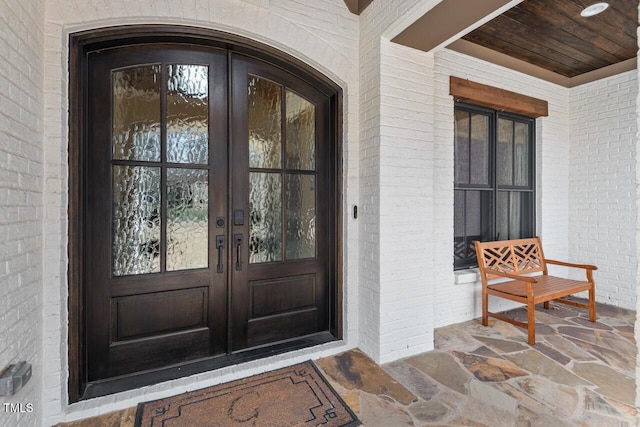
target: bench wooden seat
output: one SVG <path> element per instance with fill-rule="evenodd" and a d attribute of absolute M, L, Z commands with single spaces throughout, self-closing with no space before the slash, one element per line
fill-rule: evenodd
<path fill-rule="evenodd" d="M 528 343 L 535 345 L 535 305 L 542 302 L 547 310 L 551 300 L 588 309 L 590 321 L 596 322 L 595 293 L 595 286 L 592 272 L 598 268 L 592 265 L 570 263 L 546 259 L 543 254 L 540 237 L 534 238 L 487 242 L 474 241 L 482 283 L 482 324 L 488 327 L 488 317 L 490 316 L 524 328 L 528 330 Z M 516 301 L 527 305 L 527 323 L 521 322 L 498 313 L 488 311 L 488 295 L 490 295 Z M 586 270 L 586 281 L 568 279 L 548 275 L 547 264 L 551 264 Z M 562 299 L 562 298 L 582 291 L 588 291 L 588 304 Z M 500 278 L 500 283 L 492 283 Z"/>

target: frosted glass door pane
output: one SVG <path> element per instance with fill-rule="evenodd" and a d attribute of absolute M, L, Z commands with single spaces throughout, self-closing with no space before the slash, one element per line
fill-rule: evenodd
<path fill-rule="evenodd" d="M 208 82 L 209 74 L 207 66 L 199 65 L 187 65 L 173 64 L 167 66 L 167 149 L 167 161 L 177 163 L 208 164 L 208 93 L 209 87 Z"/>
<path fill-rule="evenodd" d="M 208 214 L 209 210 L 208 183 L 208 170 L 168 168 L 167 173 L 167 251 L 166 267 L 167 271 L 208 267 Z"/>
<path fill-rule="evenodd" d="M 249 250 L 251 263 L 258 263 L 282 260 L 282 178 L 280 174 L 274 173 L 263 173 L 251 172 L 250 177 L 250 193 L 249 197 L 250 221 L 250 233 Z"/>
<path fill-rule="evenodd" d="M 308 101 L 294 93 L 286 90 L 286 156 L 288 169 L 307 170 L 315 170 L 315 106 Z"/>
<path fill-rule="evenodd" d="M 282 164 L 281 158 L 282 154 L 281 106 L 281 86 L 255 76 L 249 76 L 248 85 L 248 110 L 249 132 L 249 167 L 254 168 L 280 168 Z"/>
<path fill-rule="evenodd" d="M 315 175 L 299 175 L 288 175 L 286 181 L 286 213 L 287 217 L 286 240 L 286 259 L 310 258 L 315 257 L 316 234 L 315 236 L 316 202 Z"/>
<path fill-rule="evenodd" d="M 161 110 L 160 104 L 161 84 L 161 65 L 149 65 L 118 70 L 112 73 L 113 100 L 112 141 L 113 159 L 152 161 L 160 161 L 160 134 L 161 122 L 160 118 Z"/>
<path fill-rule="evenodd" d="M 160 272 L 160 251 L 161 221 L 159 216 L 160 212 L 160 168 L 133 166 L 123 166 L 115 165 L 113 169 L 113 236 L 112 255 L 113 265 L 112 271 L 114 276 L 119 276 Z"/>

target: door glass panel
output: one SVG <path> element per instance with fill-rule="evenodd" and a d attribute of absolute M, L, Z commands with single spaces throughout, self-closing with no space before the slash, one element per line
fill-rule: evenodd
<path fill-rule="evenodd" d="M 208 82 L 209 74 L 207 66 L 197 65 L 169 64 L 167 68 L 167 99 L 166 103 L 167 119 L 166 153 L 168 162 L 180 163 L 203 164 L 208 163 Z"/>
<path fill-rule="evenodd" d="M 208 214 L 209 208 L 208 185 L 208 171 L 200 169 L 186 169 L 168 168 L 167 173 L 167 232 L 166 267 L 168 271 L 199 268 L 206 268 L 208 264 Z"/>
<path fill-rule="evenodd" d="M 456 110 L 454 123 L 455 129 L 455 184 L 469 184 L 469 133 L 470 115 L 468 112 Z"/>
<path fill-rule="evenodd" d="M 305 99 L 286 89 L 286 160 L 288 169 L 307 170 L 315 170 L 315 106 Z"/>
<path fill-rule="evenodd" d="M 161 199 L 160 194 L 160 168 L 150 167 L 114 165 L 113 170 L 113 211 L 112 274 L 116 276 L 151 273 L 160 271 L 160 239 L 161 221 L 159 216 Z"/>
<path fill-rule="evenodd" d="M 257 263 L 283 260 L 282 259 L 282 178 L 280 173 L 266 173 L 250 172 L 250 193 L 249 198 L 250 220 L 250 233 L 249 250 L 251 263 Z"/>
<path fill-rule="evenodd" d="M 497 155 L 496 169 L 498 185 L 508 186 L 513 185 L 513 121 L 504 119 L 498 119 L 498 126 Z"/>
<path fill-rule="evenodd" d="M 281 96 L 281 87 L 267 80 L 254 76 L 248 76 L 248 110 L 249 132 L 249 167 L 254 168 L 280 168 L 282 164 L 282 151 Z"/>
<path fill-rule="evenodd" d="M 160 133 L 161 122 L 160 118 L 161 70 L 160 65 L 144 65 L 146 66 L 135 67 L 118 70 L 112 73 L 113 100 L 112 147 L 113 158 L 118 159 L 148 161 L 160 161 Z"/>
<path fill-rule="evenodd" d="M 514 169 L 515 173 L 515 180 L 514 184 L 518 186 L 529 186 L 529 155 L 528 151 L 529 143 L 529 126 L 525 123 L 516 122 L 515 125 L 514 155 L 515 159 Z"/>
<path fill-rule="evenodd" d="M 287 217 L 286 238 L 286 259 L 310 258 L 315 257 L 315 246 L 316 238 L 315 234 L 316 202 L 315 175 L 288 174 L 286 180 L 286 213 Z"/>
<path fill-rule="evenodd" d="M 478 114 L 471 114 L 470 157 L 470 184 L 483 184 L 485 185 L 489 183 L 489 116 Z"/>

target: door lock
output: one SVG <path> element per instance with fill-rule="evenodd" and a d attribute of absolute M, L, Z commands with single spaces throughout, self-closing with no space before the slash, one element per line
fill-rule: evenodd
<path fill-rule="evenodd" d="M 234 210 L 234 225 L 237 226 L 244 225 L 244 210 Z"/>

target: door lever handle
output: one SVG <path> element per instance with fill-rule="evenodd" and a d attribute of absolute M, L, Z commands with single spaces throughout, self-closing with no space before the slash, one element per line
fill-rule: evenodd
<path fill-rule="evenodd" d="M 234 238 L 236 249 L 236 270 L 241 272 L 242 268 L 242 251 L 243 235 L 241 234 L 236 234 L 235 233 Z"/>
<path fill-rule="evenodd" d="M 216 238 L 216 247 L 218 250 L 218 257 L 217 272 L 222 274 L 223 270 L 223 258 L 224 242 L 225 238 L 224 235 L 217 235 Z"/>

